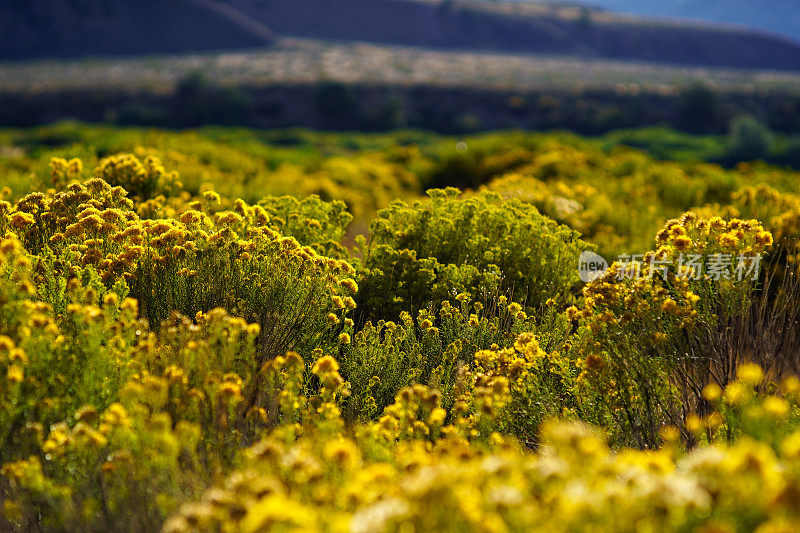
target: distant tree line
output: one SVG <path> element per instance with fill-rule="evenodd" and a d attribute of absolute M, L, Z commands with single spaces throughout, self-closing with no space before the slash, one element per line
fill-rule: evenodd
<path fill-rule="evenodd" d="M 185 76 L 168 95 L 121 90 L 99 90 L 32 94 L 26 93 L 0 95 L 0 126 L 28 126 L 69 118 L 86 121 L 174 128 L 189 128 L 208 124 L 237 125 L 262 128 L 301 127 L 332 130 L 382 131 L 401 128 L 416 128 L 451 134 L 506 128 L 545 130 L 566 129 L 581 134 L 595 135 L 618 129 L 652 126 L 664 126 L 695 134 L 731 135 L 724 161 L 760 158 L 800 166 L 800 145 L 790 136 L 800 134 L 800 95 L 774 91 L 761 94 L 718 92 L 704 85 L 688 86 L 672 94 L 646 92 L 622 93 L 614 89 L 591 89 L 578 94 L 554 89 L 524 91 L 416 86 L 347 85 L 335 81 L 308 85 L 227 86 L 195 73 Z M 790 140 L 777 141 L 772 132 L 788 135 Z"/>

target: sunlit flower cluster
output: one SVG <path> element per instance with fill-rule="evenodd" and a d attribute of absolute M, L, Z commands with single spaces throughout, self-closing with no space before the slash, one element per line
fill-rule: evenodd
<path fill-rule="evenodd" d="M 756 354 L 727 339 L 733 318 L 751 312 L 762 278 L 719 278 L 691 272 L 686 256 L 771 254 L 781 269 L 790 265 L 784 242 L 796 237 L 799 205 L 779 173 L 743 188 L 736 174 L 712 166 L 657 162 L 633 150 L 606 151 L 543 136 L 509 150 L 488 143 L 470 166 L 415 147 L 396 146 L 326 158 L 312 164 L 260 159 L 186 132 L 194 150 L 143 148 L 97 160 L 52 159 L 47 186 L 24 196 L 0 192 L 0 529 L 25 531 L 580 531 L 792 531 L 800 517 L 800 380 L 785 366 L 756 366 Z M 577 259 L 592 241 L 604 251 L 644 252 L 634 262 L 614 262 L 603 276 L 585 285 L 578 280 Z M 438 184 L 453 168 L 475 173 L 464 182 L 480 191 L 432 188 L 422 200 L 422 178 Z M 793 306 L 773 321 L 793 325 Z"/>

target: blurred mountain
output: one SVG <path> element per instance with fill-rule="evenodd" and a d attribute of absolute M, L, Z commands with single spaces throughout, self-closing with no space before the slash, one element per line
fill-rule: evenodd
<path fill-rule="evenodd" d="M 564 55 L 718 67 L 800 70 L 800 43 L 785 38 L 739 28 L 680 21 L 639 18 L 581 7 L 581 3 L 550 5 L 539 3 L 472 0 L 24 0 L 0 0 L 0 58 L 55 57 L 168 53 L 261 46 L 273 42 L 273 34 L 325 40 L 346 40 L 445 49 Z M 631 0 L 599 0 L 621 4 Z M 740 0 L 744 4 L 759 0 Z"/>
<path fill-rule="evenodd" d="M 694 18 L 717 22 L 742 24 L 763 29 L 787 34 L 800 41 L 800 1 L 796 0 L 589 0 L 592 4 L 617 11 L 647 15 L 662 15 Z"/>
<path fill-rule="evenodd" d="M 273 42 L 274 38 L 269 29 L 225 5 L 209 0 L 0 0 L 0 59 L 22 59 L 44 57 L 110 56 L 194 52 L 208 50 L 264 46 Z"/>
<path fill-rule="evenodd" d="M 292 0 L 225 0 L 230 4 L 281 34 L 315 38 L 353 40 L 444 48 L 491 50 L 570 55 L 711 66 L 800 70 L 800 44 L 788 39 L 743 29 L 680 21 L 637 18 L 592 10 L 579 1 L 562 2 L 558 5 L 546 5 L 540 2 L 508 2 L 472 0 Z"/>

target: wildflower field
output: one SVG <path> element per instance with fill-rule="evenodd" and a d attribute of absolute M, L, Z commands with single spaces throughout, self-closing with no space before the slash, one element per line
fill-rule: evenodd
<path fill-rule="evenodd" d="M 800 225 L 800 173 L 762 163 L 741 163 L 733 170 L 694 160 L 659 160 L 641 151 L 566 134 L 496 133 L 458 139 L 411 131 L 374 135 L 213 128 L 182 132 L 62 124 L 0 135 L 0 531 L 418 531 L 611 531 L 790 532 L 800 520 L 800 285 L 797 278 Z M 610 268 L 586 283 L 580 280 L 579 259 L 588 250 L 609 260 Z M 760 260 L 742 275 L 741 258 Z"/>

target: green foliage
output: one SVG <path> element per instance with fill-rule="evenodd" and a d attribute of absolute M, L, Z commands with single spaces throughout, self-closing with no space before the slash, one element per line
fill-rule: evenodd
<path fill-rule="evenodd" d="M 800 232 L 800 201 L 795 174 L 760 163 L 739 165 L 735 172 L 699 162 L 664 162 L 627 148 L 606 149 L 566 135 L 494 134 L 467 140 L 479 190 L 433 189 L 422 199 L 420 185 L 455 148 L 450 142 L 410 131 L 382 137 L 226 130 L 184 133 L 151 132 L 154 147 L 92 159 L 110 147 L 142 140 L 133 133 L 61 125 L 39 133 L 69 143 L 92 136 L 103 148 L 83 162 L 64 153 L 35 171 L 41 192 L 0 195 L 0 530 L 104 531 L 417 530 L 606 531 L 788 528 L 796 522 L 800 487 L 800 386 L 795 327 L 800 311 L 796 245 Z M 760 275 L 743 279 L 693 275 L 683 256 L 772 254 Z M 601 251 L 647 251 L 638 263 L 614 263 L 604 275 L 582 286 L 578 281 L 578 255 L 597 245 Z M 351 243 L 377 208 L 368 236 Z M 20 163 L 9 175 L 29 171 Z"/>
<path fill-rule="evenodd" d="M 346 249 L 341 244 L 348 226 L 353 218 L 343 201 L 324 202 L 317 195 L 312 195 L 300 200 L 294 197 L 266 197 L 257 204 L 264 209 L 269 219 L 270 226 L 281 234 L 294 237 L 302 246 L 310 246 L 323 255 L 345 258 L 347 253 Z"/>
<path fill-rule="evenodd" d="M 167 172 L 159 160 L 153 157 L 148 157 L 142 162 L 135 157 L 124 154 L 103 159 L 95 172 L 94 176 L 106 181 L 109 185 L 122 187 L 132 196 L 141 200 L 148 200 L 157 195 L 163 195 L 168 196 L 182 187 L 177 172 Z M 62 172 L 57 163 L 54 174 Z"/>
<path fill-rule="evenodd" d="M 534 207 L 518 201 L 504 201 L 498 194 L 484 193 L 460 198 L 458 189 L 428 190 L 429 199 L 410 205 L 400 201 L 380 212 L 371 227 L 370 241 L 365 249 L 359 301 L 368 316 L 393 318 L 397 309 L 422 309 L 462 292 L 467 292 L 476 297 L 501 291 L 512 295 L 515 300 L 532 307 L 539 307 L 549 300 L 561 305 L 569 301 L 569 290 L 577 280 L 576 260 L 587 245 L 580 240 L 575 232 L 544 217 Z M 384 303 L 391 299 L 391 308 Z"/>
<path fill-rule="evenodd" d="M 179 127 L 194 127 L 205 124 L 214 124 L 231 125 L 240 124 L 245 121 L 253 109 L 253 103 L 249 94 L 241 89 L 236 87 L 220 86 L 210 81 L 201 73 L 195 72 L 186 76 L 178 82 L 175 92 L 173 108 L 166 112 L 166 122 Z M 133 123 L 141 123 L 146 124 L 147 114 L 158 113 L 156 111 L 144 109 L 136 113 L 129 109 L 127 117 L 121 117 Z"/>
<path fill-rule="evenodd" d="M 509 304 L 504 296 L 491 298 L 486 305 L 469 299 L 464 292 L 456 297 L 455 305 L 446 300 L 434 312 L 420 311 L 415 321 L 407 311 L 401 314 L 398 322 L 380 320 L 377 324 L 368 323 L 356 333 L 351 343 L 342 348 L 340 356 L 342 375 L 350 385 L 351 394 L 346 403 L 344 411 L 345 418 L 370 419 L 382 412 L 392 401 L 402 387 L 416 383 L 421 383 L 442 391 L 442 405 L 449 408 L 455 400 L 452 392 L 462 368 L 471 365 L 476 351 L 510 345 L 523 332 L 535 330 L 535 321 L 523 312 L 518 304 Z M 546 331 L 545 335 L 558 335 L 557 331 Z"/>
<path fill-rule="evenodd" d="M 712 345 L 702 346 L 704 331 L 723 331 L 729 320 L 747 312 L 757 283 L 752 274 L 736 274 L 732 265 L 729 275 L 713 275 L 709 263 L 711 257 L 737 257 L 747 251 L 747 257 L 759 257 L 772 243 L 772 237 L 756 220 L 727 222 L 718 217 L 700 221 L 690 213 L 669 222 L 656 238 L 657 250 L 645 254 L 641 261 L 627 264 L 614 263 L 607 272 L 584 288 L 585 301 L 582 316 L 588 329 L 576 347 L 584 359 L 586 383 L 604 406 L 611 420 L 614 438 L 639 447 L 657 447 L 660 439 L 658 429 L 666 424 L 680 427 L 687 407 L 699 405 L 701 386 L 711 381 L 726 383 L 727 375 L 739 357 L 753 357 L 755 354 L 715 353 Z M 704 258 L 699 265 L 690 266 L 683 259 L 692 256 Z"/>
<path fill-rule="evenodd" d="M 750 161 L 768 158 L 773 141 L 768 127 L 751 116 L 739 116 L 731 123 L 728 156 L 735 161 Z"/>
<path fill-rule="evenodd" d="M 103 410 L 114 399 L 119 389 L 136 368 L 131 362 L 135 353 L 134 340 L 146 325 L 136 317 L 136 301 L 121 298 L 117 293 L 107 292 L 92 268 L 78 272 L 79 276 L 69 281 L 60 278 L 45 264 L 37 262 L 36 269 L 44 272 L 40 284 L 55 285 L 60 300 L 66 300 L 66 305 L 56 305 L 36 297 L 38 292 L 33 273 L 34 263 L 15 239 L 2 240 L 2 259 L 0 267 L 0 374 L 3 384 L 0 394 L 2 413 L 0 420 L 0 457 L 3 461 L 27 456 L 49 426 L 65 417 L 82 405 L 90 403 Z"/>
<path fill-rule="evenodd" d="M 723 114 L 719 95 L 713 90 L 705 85 L 696 83 L 685 88 L 681 92 L 677 106 L 677 116 L 675 122 L 678 129 L 692 133 L 719 132 L 724 123 Z"/>

